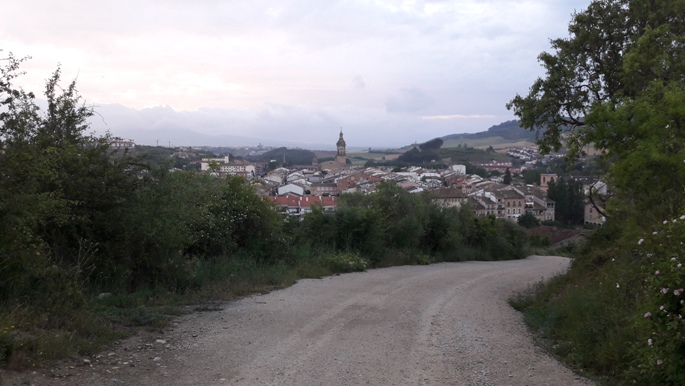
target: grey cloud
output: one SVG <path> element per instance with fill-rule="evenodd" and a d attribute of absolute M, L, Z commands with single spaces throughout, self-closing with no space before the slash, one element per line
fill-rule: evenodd
<path fill-rule="evenodd" d="M 389 97 L 386 101 L 386 110 L 391 113 L 404 112 L 416 112 L 428 108 L 433 104 L 431 100 L 420 88 L 405 88 L 400 90 L 397 95 Z"/>
<path fill-rule="evenodd" d="M 382 109 L 376 109 L 348 107 L 330 108 L 270 104 L 254 109 L 202 109 L 195 111 L 175 111 L 169 107 L 159 107 L 137 110 L 118 105 L 104 105 L 96 107 L 97 115 L 91 119 L 91 129 L 98 135 L 108 131 L 116 136 L 134 139 L 137 143 L 149 145 L 164 144 L 195 146 L 200 145 L 231 146 L 254 145 L 260 143 L 273 146 L 297 146 L 321 149 L 333 149 L 341 126 L 350 147 L 398 147 L 453 133 L 483 131 L 493 125 L 512 118 L 508 117 L 485 117 L 481 119 L 459 120 L 428 120 L 417 117 L 402 115 L 389 115 Z"/>
<path fill-rule="evenodd" d="M 359 74 L 352 79 L 352 87 L 357 90 L 364 89 L 366 85 L 363 79 Z"/>
<path fill-rule="evenodd" d="M 151 0 L 143 2 L 124 0 L 84 7 L 81 0 L 46 1 L 8 1 L 6 13 L 14 15 L 0 27 L 0 37 L 25 51 L 16 54 L 34 56 L 34 60 L 47 64 L 46 75 L 61 61 L 65 75 L 80 73 L 79 88 L 87 100 L 145 106 L 168 104 L 185 110 L 209 105 L 223 108 L 177 111 L 170 108 L 102 110 L 107 126 L 97 116 L 93 125 L 114 131 L 126 129 L 135 136 L 155 129 L 155 137 L 166 132 L 230 135 L 328 144 L 341 125 L 350 144 L 356 140 L 365 145 L 400 145 L 462 131 L 483 131 L 493 124 L 512 118 L 503 105 L 517 93 L 523 93 L 542 72 L 535 57 L 549 46 L 549 39 L 564 36 L 572 9 L 582 10 L 591 0 L 469 0 L 393 2 L 387 1 L 321 1 L 295 0 L 285 3 L 263 0 L 232 2 L 217 0 Z M 497 118 L 465 122 L 420 120 L 413 115 L 493 115 Z M 36 73 L 42 88 L 44 77 L 35 68 L 27 74 Z M 28 22 L 42 28 L 23 28 Z M 200 134 L 188 137 L 198 141 Z"/>

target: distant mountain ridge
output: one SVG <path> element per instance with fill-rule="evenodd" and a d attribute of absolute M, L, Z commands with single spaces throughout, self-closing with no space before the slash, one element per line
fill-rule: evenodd
<path fill-rule="evenodd" d="M 536 131 L 531 131 L 521 128 L 518 120 L 510 120 L 491 127 L 486 131 L 475 133 L 470 133 L 452 134 L 441 137 L 444 141 L 453 140 L 475 139 L 479 139 L 495 137 L 499 137 L 511 141 L 528 141 L 535 142 L 537 135 Z"/>

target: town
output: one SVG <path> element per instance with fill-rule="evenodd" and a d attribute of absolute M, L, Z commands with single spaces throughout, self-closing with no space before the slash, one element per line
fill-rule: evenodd
<path fill-rule="evenodd" d="M 270 200 L 278 212 L 300 218 L 318 208 L 324 212 L 335 211 L 340 195 L 348 193 L 372 194 L 380 182 L 387 181 L 392 182 L 410 193 L 428 192 L 436 203 L 444 207 L 460 207 L 466 203 L 472 208 L 476 217 L 490 216 L 515 222 L 523 215 L 530 214 L 538 221 L 551 223 L 555 221 L 555 201 L 549 198 L 547 194 L 550 183 L 558 180 L 559 176 L 550 170 L 540 173 L 538 180 L 533 183 L 526 183 L 520 177 L 523 171 L 564 156 L 558 153 L 541 156 L 536 146 L 507 149 L 506 154 L 513 160 L 509 161 L 497 160 L 473 162 L 471 166 L 485 170 L 489 176 L 467 173 L 466 165 L 458 164 L 447 165 L 444 169 L 428 169 L 422 166 L 410 166 L 399 170 L 390 166 L 366 166 L 349 162 L 344 135 L 341 129 L 337 143 L 334 159 L 321 162 L 315 157 L 307 164 L 284 166 L 276 160 L 269 162 L 254 162 L 235 155 L 252 156 L 264 153 L 274 148 L 261 146 L 253 147 L 212 149 L 225 152 L 230 149 L 231 154 L 220 157 L 202 158 L 197 161 L 200 171 L 217 177 L 240 176 L 251 182 L 256 193 Z M 586 199 L 584 203 L 584 225 L 601 226 L 605 223 L 603 202 L 591 202 Z M 583 185 L 584 195 L 589 196 L 591 192 L 599 190 L 606 195 L 606 186 L 596 178 L 576 177 Z M 118 139 L 112 142 L 111 148 L 135 148 L 135 141 Z M 193 148 L 171 154 L 178 158 L 193 158 Z"/>

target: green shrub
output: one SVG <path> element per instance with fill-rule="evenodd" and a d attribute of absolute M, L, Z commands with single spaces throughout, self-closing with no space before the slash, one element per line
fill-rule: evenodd
<path fill-rule="evenodd" d="M 368 262 L 358 254 L 350 252 L 344 252 L 331 255 L 325 257 L 326 262 L 333 272 L 339 273 L 354 272 L 365 271 L 368 265 Z"/>
<path fill-rule="evenodd" d="M 639 274 L 644 283 L 645 295 L 634 318 L 639 329 L 640 338 L 632 346 L 631 351 L 635 358 L 634 362 L 635 368 L 629 373 L 636 378 L 649 384 L 678 385 L 685 384 L 685 321 L 682 317 L 685 313 L 685 269 L 682 265 L 685 261 L 685 215 L 677 219 L 667 220 L 654 228 L 653 233 L 640 238 L 636 243 L 640 266 Z"/>

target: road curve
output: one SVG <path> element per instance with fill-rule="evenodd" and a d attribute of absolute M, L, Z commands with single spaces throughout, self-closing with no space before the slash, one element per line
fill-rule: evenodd
<path fill-rule="evenodd" d="M 440 263 L 428 266 L 404 266 L 302 281 L 289 288 L 224 304 L 221 311 L 188 315 L 180 318 L 175 328 L 161 337 L 147 338 L 148 342 L 126 341 L 116 350 L 99 358 L 86 366 L 76 366 L 62 376 L 35 374 L 30 382 L 37 385 L 77 384 L 263 385 L 587 385 L 592 383 L 576 375 L 536 347 L 519 314 L 507 304 L 507 299 L 514 293 L 563 271 L 568 267 L 569 260 L 561 257 L 533 256 L 524 260 L 491 262 Z"/>

